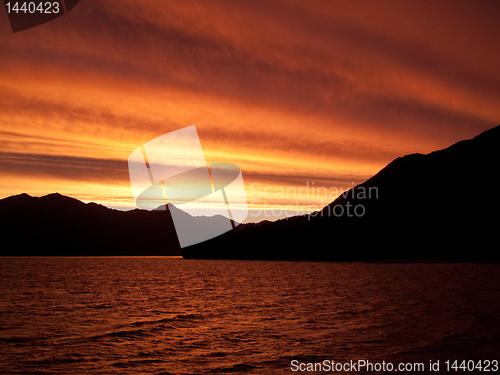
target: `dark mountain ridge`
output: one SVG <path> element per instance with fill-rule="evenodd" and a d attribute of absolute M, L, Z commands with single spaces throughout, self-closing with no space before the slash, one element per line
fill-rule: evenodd
<path fill-rule="evenodd" d="M 318 212 L 275 221 L 243 224 L 220 236 L 181 250 L 170 212 L 178 209 L 170 204 L 163 210 L 146 211 L 142 210 L 121 211 L 110 209 L 95 203 L 85 203 L 57 193 L 38 198 L 22 194 L 0 200 L 0 234 L 4 240 L 2 255 L 60 256 L 115 255 L 182 255 L 189 258 L 340 260 L 414 259 L 447 259 L 452 260 L 499 259 L 497 240 L 498 214 L 500 207 L 500 196 L 497 191 L 500 160 L 500 125 L 469 140 L 461 141 L 447 148 L 426 155 L 413 154 L 395 159 L 374 176 L 345 193 Z M 194 217 L 182 212 L 181 216 L 187 220 L 212 220 L 205 217 Z"/>
<path fill-rule="evenodd" d="M 424 155 L 413 154 L 395 159 L 373 177 L 345 193 L 321 210 L 309 215 L 256 224 L 247 224 L 210 241 L 185 249 L 184 258 L 228 258 L 334 260 L 417 259 L 499 259 L 497 241 L 498 213 L 500 209 L 500 196 L 497 190 L 500 161 L 500 125 L 469 140 L 461 141 L 447 148 Z M 358 206 L 357 210 L 358 216 L 352 210 Z"/>
<path fill-rule="evenodd" d="M 111 255 L 115 256 L 138 255 L 182 255 L 169 211 L 152 211 L 140 210 L 122 211 L 110 209 L 95 203 L 86 204 L 76 199 L 55 193 L 40 197 L 32 197 L 27 194 L 21 194 L 0 200 L 0 232 L 5 244 L 1 255 L 63 256 Z"/>

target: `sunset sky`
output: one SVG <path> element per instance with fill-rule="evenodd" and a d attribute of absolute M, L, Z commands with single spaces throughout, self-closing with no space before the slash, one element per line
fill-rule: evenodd
<path fill-rule="evenodd" d="M 270 220 L 305 209 L 318 209 L 334 200 L 333 193 L 365 181 L 395 158 L 410 153 L 427 153 L 471 137 L 500 123 L 500 2 L 492 1 L 176 1 L 82 0 L 72 11 L 57 20 L 13 34 L 4 7 L 0 12 L 0 198 L 25 192 L 36 197 L 54 192 L 120 209 L 135 209 L 127 165 L 128 156 L 143 143 L 169 132 L 195 124 L 207 162 L 236 163 L 242 170 L 250 211 L 247 221 Z M 326 187 L 331 194 L 315 194 L 313 187 Z M 273 207 L 274 214 L 262 210 Z"/>

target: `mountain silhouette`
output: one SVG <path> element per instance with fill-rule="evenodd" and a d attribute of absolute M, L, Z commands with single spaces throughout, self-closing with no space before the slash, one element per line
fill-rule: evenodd
<path fill-rule="evenodd" d="M 321 210 L 312 214 L 269 222 L 242 225 L 219 237 L 185 249 L 183 257 L 192 258 L 281 259 L 329 260 L 425 259 L 468 260 L 499 259 L 497 244 L 498 213 L 500 209 L 500 201 L 498 189 L 498 172 L 500 165 L 500 125 L 469 140 L 461 141 L 445 149 L 427 154 L 411 154 L 394 160 L 373 177 L 345 193 Z"/>
<path fill-rule="evenodd" d="M 110 209 L 95 203 L 86 203 L 57 193 L 37 198 L 22 194 L 0 200 L 0 235 L 4 241 L 1 255 L 57 256 L 130 255 L 182 255 L 187 258 L 318 260 L 442 259 L 449 260 L 498 260 L 497 239 L 498 214 L 500 207 L 500 199 L 497 187 L 500 162 L 500 125 L 471 139 L 459 142 L 445 149 L 427 154 L 413 154 L 395 159 L 373 177 L 345 193 L 321 210 L 308 215 L 291 217 L 273 222 L 266 221 L 238 225 L 232 230 L 210 240 L 181 249 L 172 218 L 173 212 L 185 228 L 196 227 L 195 223 L 204 222 L 203 228 L 217 228 L 219 220 L 228 220 L 221 216 L 207 217 L 194 217 L 169 204 L 152 211 L 141 210 L 121 211 Z M 203 238 L 204 233 L 192 233 Z"/>
<path fill-rule="evenodd" d="M 40 197 L 33 197 L 24 193 L 0 200 L 0 235 L 8 245 L 3 246 L 1 255 L 58 256 L 92 256 L 97 255 L 120 256 L 139 256 L 182 255 L 177 233 L 192 228 L 198 228 L 198 232 L 189 233 L 191 241 L 202 240 L 218 233 L 222 221 L 227 226 L 229 220 L 219 214 L 211 217 L 201 216 L 192 216 L 170 203 L 151 211 L 137 209 L 129 211 L 119 211 L 94 203 L 86 204 L 76 199 L 56 193 Z M 171 216 L 176 216 L 176 228 Z"/>
<path fill-rule="evenodd" d="M 110 209 L 95 203 L 86 204 L 76 199 L 56 193 L 37 198 L 24 194 L 13 196 L 0 200 L 0 231 L 4 244 L 1 255 L 60 256 L 115 255 L 182 255 L 173 225 L 169 211 L 151 211 L 141 210 L 121 211 Z"/>
<path fill-rule="evenodd" d="M 221 215 L 205 216 L 193 216 L 169 203 L 168 205 L 170 214 L 173 221 L 177 237 L 181 246 L 184 247 L 204 241 L 209 238 L 218 237 L 223 229 L 229 230 L 240 224 Z M 163 205 L 154 210 L 165 210 L 167 206 Z"/>

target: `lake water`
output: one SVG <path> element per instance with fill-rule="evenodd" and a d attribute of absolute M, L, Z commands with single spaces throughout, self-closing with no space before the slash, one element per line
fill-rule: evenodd
<path fill-rule="evenodd" d="M 424 363 L 427 371 L 430 362 L 440 361 L 440 372 L 444 373 L 444 360 L 500 360 L 500 266 L 495 264 L 395 264 L 206 260 L 186 260 L 178 258 L 0 258 L 0 373 L 80 374 L 210 374 L 227 373 L 292 374 L 292 360 L 297 365 L 327 361 L 343 362 L 365 360 L 374 363 Z M 334 373 L 354 373 L 350 370 Z"/>

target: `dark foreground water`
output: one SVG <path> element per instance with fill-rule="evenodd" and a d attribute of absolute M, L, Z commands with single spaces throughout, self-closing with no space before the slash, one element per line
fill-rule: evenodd
<path fill-rule="evenodd" d="M 393 264 L 190 260 L 174 258 L 0 258 L 0 373 L 31 373 L 74 374 L 78 373 L 127 374 L 147 373 L 156 374 L 254 373 L 270 374 L 291 373 L 301 365 L 333 360 L 340 362 L 364 360 L 376 363 L 408 364 L 423 363 L 428 374 L 430 363 L 440 361 L 440 373 L 446 373 L 445 361 L 488 361 L 500 360 L 500 266 L 492 264 Z M 448 373 L 494 373 L 493 361 L 488 372 L 459 370 Z M 354 373 L 352 367 L 339 373 Z M 412 370 L 405 373 L 425 373 Z"/>

